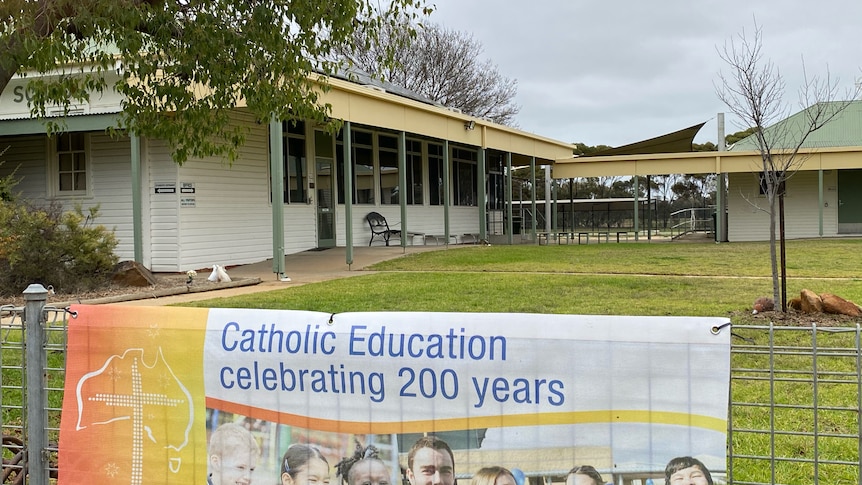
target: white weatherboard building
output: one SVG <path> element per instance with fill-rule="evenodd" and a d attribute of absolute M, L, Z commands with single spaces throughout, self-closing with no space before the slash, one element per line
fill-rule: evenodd
<path fill-rule="evenodd" d="M 89 104 L 75 106 L 65 120 L 67 132 L 48 138 L 43 123 L 30 117 L 24 77 L 11 81 L 0 97 L 0 148 L 6 148 L 0 177 L 17 168 L 22 195 L 33 202 L 57 201 L 67 208 L 100 206 L 99 223 L 114 229 L 119 241 L 117 252 L 121 259 L 135 259 L 156 272 L 180 272 L 213 264 L 238 265 L 273 258 L 275 273 L 283 272 L 283 255 L 318 248 L 368 245 L 372 234 L 364 216 L 372 211 L 383 214 L 391 226 L 406 232 L 401 244 L 424 243 L 423 236 L 406 238 L 408 232 L 439 236 L 439 240 L 458 242 L 463 233 L 485 238 L 488 220 L 499 219 L 512 196 L 504 191 L 506 166 L 547 164 L 572 154 L 572 145 L 468 116 L 399 91 L 338 79 L 329 79 L 332 87 L 320 101 L 332 104 L 332 115 L 346 123 L 336 136 L 311 123 L 258 123 L 243 106 L 236 106 L 234 122 L 250 129 L 239 158 L 229 165 L 219 159 L 196 159 L 179 166 L 170 159 L 171 148 L 161 140 L 126 136 L 112 139 L 104 129 L 113 125 L 121 104 L 119 95 L 94 96 Z M 345 153 L 343 140 L 350 136 L 350 149 Z"/>

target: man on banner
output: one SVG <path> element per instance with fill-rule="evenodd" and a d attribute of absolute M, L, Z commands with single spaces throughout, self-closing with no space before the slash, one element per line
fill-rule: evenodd
<path fill-rule="evenodd" d="M 434 436 L 423 436 L 413 445 L 408 454 L 408 464 L 406 475 L 410 485 L 455 485 L 454 455 L 448 444 L 444 441 Z"/>

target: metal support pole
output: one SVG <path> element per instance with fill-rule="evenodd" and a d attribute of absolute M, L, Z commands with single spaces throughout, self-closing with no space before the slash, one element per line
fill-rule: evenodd
<path fill-rule="evenodd" d="M 640 229 L 639 224 L 639 210 L 640 206 L 639 193 L 639 178 L 636 174 L 633 178 L 634 207 L 633 227 L 635 238 L 637 242 Z M 649 191 L 649 184 L 647 184 L 647 191 Z"/>
<path fill-rule="evenodd" d="M 343 145 L 342 145 L 344 165 L 343 166 L 344 198 L 345 224 L 346 263 L 350 269 L 354 261 L 354 245 L 352 221 L 353 221 L 353 195 L 354 191 L 353 184 L 352 134 L 351 121 L 345 121 L 342 129 Z"/>
<path fill-rule="evenodd" d="M 451 197 L 450 174 L 450 165 L 449 144 L 448 140 L 443 140 L 443 197 L 444 231 L 447 247 L 449 243 L 451 235 L 450 230 L 450 211 Z"/>
<path fill-rule="evenodd" d="M 715 243 L 722 243 L 725 239 L 724 235 L 726 231 L 725 220 L 726 209 L 725 211 L 726 199 L 725 193 L 726 189 L 725 175 L 719 168 L 716 172 L 717 179 L 716 202 L 716 206 Z M 726 151 L 726 141 L 724 113 L 718 113 L 717 117 L 718 129 L 717 145 L 719 153 Z"/>
<path fill-rule="evenodd" d="M 545 191 L 545 232 L 549 233 L 552 232 L 551 219 L 551 184 L 550 165 L 544 165 Z"/>
<path fill-rule="evenodd" d="M 818 229 L 818 233 L 819 237 L 823 237 L 824 231 L 824 173 L 821 168 L 818 172 L 818 222 L 819 220 Z"/>
<path fill-rule="evenodd" d="M 505 196 L 507 227 L 506 226 L 507 240 L 507 244 L 512 245 L 514 241 L 513 234 L 513 223 L 512 216 L 513 218 L 512 204 L 513 200 L 512 181 L 513 181 L 512 174 L 512 152 L 506 152 L 506 185 Z"/>
<path fill-rule="evenodd" d="M 269 123 L 269 132 L 271 189 L 272 244 L 273 270 L 278 280 L 285 281 L 290 281 L 285 272 L 284 202 L 284 140 L 282 123 L 273 114 Z"/>
<path fill-rule="evenodd" d="M 142 199 L 141 146 L 141 142 L 140 137 L 133 132 L 130 136 L 130 141 L 131 183 L 132 207 L 134 259 L 137 263 L 143 264 L 143 230 Z"/>
<path fill-rule="evenodd" d="M 537 215 L 536 194 L 537 190 L 535 164 L 536 159 L 533 155 L 530 160 L 530 173 L 531 181 L 530 179 L 531 195 L 531 241 L 536 243 L 537 239 L 536 235 L 537 231 Z"/>
<path fill-rule="evenodd" d="M 487 149 L 483 147 L 478 150 L 477 183 L 477 204 L 479 211 L 479 236 L 481 240 L 488 241 L 488 236 L 487 231 L 488 213 L 486 195 L 486 179 L 487 167 L 486 165 Z"/>
<path fill-rule="evenodd" d="M 31 284 L 23 293 L 25 300 L 25 321 L 26 391 L 26 419 L 25 424 L 28 454 L 26 467 L 29 478 L 27 482 L 40 485 L 48 483 L 47 461 L 44 451 L 48 446 L 47 431 L 47 414 L 45 409 L 47 405 L 45 369 L 46 357 L 43 312 L 49 291 L 40 284 Z"/>
<path fill-rule="evenodd" d="M 406 151 L 406 132 L 400 131 L 398 138 L 398 172 L 399 194 L 398 196 L 400 209 L 401 227 L 401 242 L 402 250 L 406 252 L 407 241 L 408 237 L 413 237 L 409 233 L 407 203 L 407 192 L 408 190 L 406 178 L 406 174 L 407 170 L 406 165 L 407 156 Z"/>

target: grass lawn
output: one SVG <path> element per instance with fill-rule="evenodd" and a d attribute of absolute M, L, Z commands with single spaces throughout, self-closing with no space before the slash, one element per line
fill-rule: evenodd
<path fill-rule="evenodd" d="M 729 316 L 739 332 L 747 335 L 748 341 L 734 339 L 734 346 L 768 344 L 764 331 L 745 332 L 744 325 L 768 325 L 774 315 L 754 317 L 749 313 L 755 297 L 773 294 L 767 243 L 697 244 L 673 243 L 622 243 L 618 244 L 552 246 L 475 246 L 412 254 L 373 266 L 374 274 L 237 297 L 195 302 L 188 306 L 291 309 L 331 312 L 360 311 L 430 311 L 634 315 Z M 732 359 L 735 377 L 732 401 L 749 404 L 732 407 L 733 427 L 760 431 L 733 433 L 734 455 L 771 456 L 770 428 L 775 428 L 775 456 L 813 462 L 815 454 L 823 461 L 859 462 L 857 396 L 859 388 L 855 365 L 855 332 L 829 335 L 817 347 L 850 348 L 849 357 L 822 357 L 812 364 L 810 332 L 795 331 L 777 334 L 775 344 L 786 347 L 790 355 L 775 357 L 777 365 L 790 373 L 771 388 L 762 371 L 771 365 L 762 352 L 734 352 Z M 793 298 L 804 288 L 819 293 L 832 293 L 862 303 L 862 239 L 791 241 L 787 243 L 787 294 Z M 810 483 L 816 474 L 822 483 L 858 483 L 859 467 L 846 464 L 821 464 L 815 469 L 813 463 L 777 461 L 775 483 Z M 733 479 L 750 483 L 773 483 L 769 462 L 762 459 L 736 459 Z M 839 382 L 819 383 L 819 399 L 835 409 L 813 411 L 813 367 Z M 770 422 L 769 402 L 786 406 L 777 408 Z M 802 436 L 782 434 L 787 431 L 809 433 Z"/>
<path fill-rule="evenodd" d="M 355 311 L 421 311 L 522 312 L 580 314 L 724 316 L 750 308 L 756 297 L 772 294 L 768 243 L 705 244 L 663 243 L 621 243 L 617 244 L 552 246 L 475 246 L 412 254 L 372 266 L 374 274 L 243 296 L 190 303 L 189 306 L 255 308 L 300 309 L 330 312 Z M 796 296 L 804 287 L 818 293 L 832 293 L 854 301 L 862 301 L 862 240 L 829 240 L 825 241 L 790 241 L 787 245 L 788 296 Z"/>

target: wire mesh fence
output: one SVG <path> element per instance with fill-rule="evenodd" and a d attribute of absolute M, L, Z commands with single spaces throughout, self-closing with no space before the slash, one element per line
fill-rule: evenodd
<path fill-rule="evenodd" d="M 862 410 L 862 361 L 860 357 L 860 327 L 821 327 L 813 324 L 809 327 L 763 326 L 734 326 L 735 341 L 732 347 L 731 394 L 728 441 L 728 474 L 734 484 L 793 484 L 797 483 L 854 484 L 862 483 L 862 425 L 858 416 Z"/>
<path fill-rule="evenodd" d="M 26 295 L 28 302 L 26 307 L 0 306 L 0 426 L 2 430 L 3 454 L 2 483 L 21 484 L 27 483 L 40 484 L 50 483 L 58 477 L 58 444 L 66 359 L 66 310 L 45 306 L 46 291 L 33 295 Z"/>
<path fill-rule="evenodd" d="M 731 353 L 730 409 L 728 423 L 727 483 L 743 485 L 813 483 L 818 484 L 862 484 L 862 350 L 862 326 L 852 327 L 734 326 Z M 58 475 L 58 442 L 66 359 L 66 326 L 71 315 L 65 310 L 50 307 L 37 300 L 24 307 L 0 306 L 0 426 L 3 436 L 3 456 L 2 483 L 22 484 L 26 474 L 32 484 L 53 483 Z M 26 449 L 40 451 L 27 457 Z M 30 320 L 39 321 L 39 325 L 28 325 Z M 39 315 L 38 320 L 30 319 L 28 315 Z"/>

